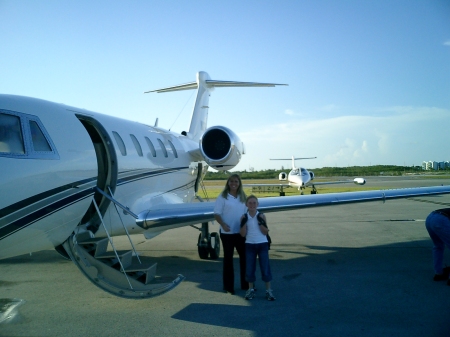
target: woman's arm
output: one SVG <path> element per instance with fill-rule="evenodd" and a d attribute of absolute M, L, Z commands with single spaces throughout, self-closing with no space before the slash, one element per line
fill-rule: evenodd
<path fill-rule="evenodd" d="M 224 232 L 228 232 L 230 231 L 230 227 L 223 221 L 222 217 L 218 214 L 214 214 L 214 217 L 215 219 L 219 224 Z"/>
<path fill-rule="evenodd" d="M 241 225 L 240 230 L 240 233 L 242 237 L 246 237 L 247 233 L 247 224 L 245 223 L 246 224 Z M 242 215 L 240 221 L 241 224 L 242 224 L 242 220 L 244 219 L 245 215 Z"/>

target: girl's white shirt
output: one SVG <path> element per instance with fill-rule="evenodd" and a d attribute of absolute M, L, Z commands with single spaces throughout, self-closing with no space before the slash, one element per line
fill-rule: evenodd
<path fill-rule="evenodd" d="M 257 215 L 259 214 L 258 210 L 254 216 L 255 217 L 251 217 L 249 213 L 247 212 L 248 217 L 247 224 L 247 228 L 246 243 L 253 244 L 268 242 L 266 235 L 264 235 L 261 231 L 259 227 L 260 227 L 257 220 Z"/>
<path fill-rule="evenodd" d="M 221 195 L 218 196 L 216 200 L 214 210 L 214 214 L 220 215 L 223 221 L 230 227 L 230 231 L 228 232 L 223 231 L 221 226 L 220 231 L 223 234 L 236 234 L 240 233 L 240 220 L 241 216 L 245 213 L 247 208 L 244 203 L 241 202 L 239 196 L 235 197 L 230 194 L 225 198 Z"/>

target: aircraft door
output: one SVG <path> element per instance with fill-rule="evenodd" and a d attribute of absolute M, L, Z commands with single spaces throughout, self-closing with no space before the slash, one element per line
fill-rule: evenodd
<path fill-rule="evenodd" d="M 89 116 L 76 114 L 77 117 L 86 129 L 93 143 L 96 153 L 98 168 L 97 183 L 97 187 L 109 195 L 109 188 L 113 194 L 116 190 L 118 171 L 116 153 L 112 141 L 105 128 L 95 119 Z M 91 205 L 82 219 L 80 224 L 87 224 L 89 229 L 95 233 L 101 223 L 93 204 Z M 98 206 L 101 214 L 104 215 L 109 206 L 111 201 L 98 192 L 95 192 L 94 199 Z"/>

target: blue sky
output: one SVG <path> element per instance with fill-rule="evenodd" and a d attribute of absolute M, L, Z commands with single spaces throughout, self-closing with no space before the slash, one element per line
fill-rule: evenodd
<path fill-rule="evenodd" d="M 288 87 L 264 88 L 218 88 L 211 94 L 208 126 L 223 125 L 235 131 L 245 143 L 247 153 L 235 170 L 280 168 L 289 162 L 275 162 L 268 159 L 317 156 L 317 159 L 296 164 L 308 167 L 390 164 L 397 165 L 420 165 L 423 160 L 450 160 L 448 133 L 450 126 L 450 3 L 446 0 L 384 0 L 212 1 L 64 1 L 47 1 L 0 0 L 0 10 L 2 51 L 0 55 L 0 93 L 31 96 L 151 124 L 159 117 L 159 126 L 178 132 L 188 129 L 195 91 L 158 94 L 142 94 L 148 90 L 193 81 L 198 71 L 207 71 L 212 79 L 288 83 Z"/>

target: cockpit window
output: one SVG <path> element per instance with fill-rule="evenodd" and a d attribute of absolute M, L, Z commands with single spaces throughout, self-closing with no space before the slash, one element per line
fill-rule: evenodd
<path fill-rule="evenodd" d="M 29 159 L 33 158 L 48 159 L 60 159 L 57 151 L 49 135 L 38 117 L 33 115 L 4 110 L 0 110 L 0 156 L 4 157 L 25 158 Z"/>
<path fill-rule="evenodd" d="M 44 135 L 38 125 L 35 121 L 30 121 L 30 128 L 32 139 L 33 147 L 35 151 L 51 151 L 51 148 Z"/>
<path fill-rule="evenodd" d="M 17 154 L 25 154 L 24 142 L 21 129 L 20 118 L 16 116 L 0 113 L 0 153 Z"/>

